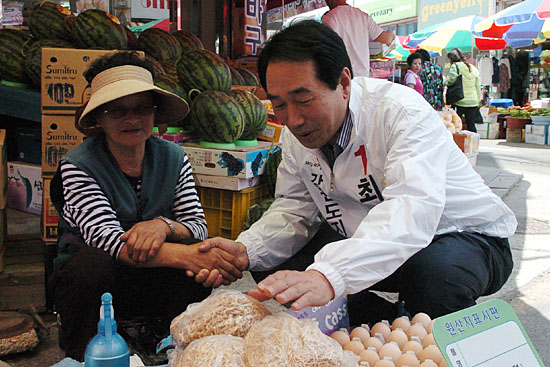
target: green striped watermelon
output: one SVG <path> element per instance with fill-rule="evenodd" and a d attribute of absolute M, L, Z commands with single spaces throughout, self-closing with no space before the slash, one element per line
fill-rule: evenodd
<path fill-rule="evenodd" d="M 177 95 L 188 102 L 187 98 L 187 94 L 183 87 L 179 84 L 177 80 L 177 76 L 168 74 L 159 74 L 154 79 L 154 84 L 159 87 L 169 92 L 173 93 Z M 185 120 L 181 120 L 183 121 L 178 121 L 167 125 L 169 126 L 183 126 Z"/>
<path fill-rule="evenodd" d="M 43 1 L 33 7 L 28 18 L 28 27 L 33 36 L 38 39 L 59 39 L 68 41 L 72 41 L 71 31 L 72 25 L 74 22 L 74 16 L 69 9 L 50 1 Z"/>
<path fill-rule="evenodd" d="M 180 30 L 171 34 L 176 37 L 180 43 L 183 52 L 185 52 L 197 49 L 204 49 L 203 44 L 197 36 L 191 32 L 184 30 Z"/>
<path fill-rule="evenodd" d="M 161 64 L 163 68 L 165 71 L 165 73 L 177 76 L 177 68 L 175 64 L 176 63 L 168 62 L 161 62 Z"/>
<path fill-rule="evenodd" d="M 262 183 L 266 184 L 271 197 L 274 197 L 275 193 L 276 184 L 277 178 L 277 173 L 278 167 L 282 159 L 282 152 L 280 147 L 276 147 L 269 151 L 267 156 L 264 169 L 264 173 L 261 177 Z"/>
<path fill-rule="evenodd" d="M 234 98 L 223 92 L 212 90 L 207 90 L 194 98 L 191 103 L 191 111 L 190 122 L 192 131 L 196 135 L 203 141 L 223 143 L 232 143 L 240 137 L 244 128 L 244 113 L 239 103 Z"/>
<path fill-rule="evenodd" d="M 72 30 L 73 42 L 77 48 L 88 49 L 127 49 L 127 36 L 124 28 L 116 17 L 104 11 L 97 9 L 89 9 L 82 12 L 76 17 Z"/>
<path fill-rule="evenodd" d="M 39 87 L 41 83 L 41 63 L 42 47 L 68 48 L 72 48 L 73 46 L 69 41 L 56 39 L 41 39 L 33 42 L 24 47 L 25 65 L 25 70 L 33 85 Z"/>
<path fill-rule="evenodd" d="M 243 86 L 245 85 L 245 81 L 244 79 L 239 72 L 234 68 L 229 66 L 231 74 L 232 85 L 238 85 Z"/>
<path fill-rule="evenodd" d="M 254 140 L 263 132 L 267 124 L 268 118 L 267 112 L 259 98 L 253 94 L 245 90 L 240 90 L 236 89 L 229 92 L 230 95 L 240 102 L 243 109 L 245 120 L 245 128 L 239 140 Z"/>
<path fill-rule="evenodd" d="M 269 208 L 272 204 L 275 198 L 267 198 L 258 203 L 253 205 L 249 207 L 247 211 L 245 220 L 243 224 L 243 229 L 245 230 L 249 229 L 252 224 L 259 220 L 262 216 Z"/>
<path fill-rule="evenodd" d="M 163 29 L 155 28 L 148 28 L 139 35 L 138 42 L 138 48 L 149 54 L 160 62 L 164 62 L 169 61 L 174 62 L 182 55 L 182 49 L 178 40 L 171 34 Z"/>
<path fill-rule="evenodd" d="M 231 75 L 228 65 L 216 54 L 207 50 L 202 49 L 187 52 L 181 56 L 176 63 L 177 71 L 180 82 L 185 89 L 189 91 L 193 89 L 197 89 L 202 92 L 209 90 L 215 90 L 224 92 L 228 92 L 231 87 Z"/>
<path fill-rule="evenodd" d="M 25 71 L 25 58 L 23 52 L 23 48 L 27 43 L 31 42 L 32 38 L 29 34 L 21 30 L 9 29 L 0 29 L 0 79 L 7 81 L 21 83 L 27 83 L 30 81 Z"/>
<path fill-rule="evenodd" d="M 125 26 L 124 25 L 124 29 L 126 33 L 127 37 L 127 48 L 130 50 L 138 50 L 138 39 L 134 32 L 129 28 Z"/>
<path fill-rule="evenodd" d="M 150 63 L 154 71 L 154 77 L 158 75 L 165 74 L 165 71 L 162 65 L 154 58 L 151 55 L 145 54 L 145 60 L 149 63 Z"/>
<path fill-rule="evenodd" d="M 240 73 L 243 78 L 245 82 L 244 86 L 245 85 L 250 86 L 260 86 L 260 84 L 258 79 L 256 75 L 250 71 L 244 68 L 237 68 L 236 70 Z"/>

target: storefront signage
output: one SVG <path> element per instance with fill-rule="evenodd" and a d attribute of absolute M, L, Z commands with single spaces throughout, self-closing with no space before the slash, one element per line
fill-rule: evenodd
<path fill-rule="evenodd" d="M 417 4 L 416 0 L 355 0 L 354 4 L 348 0 L 348 4 L 353 5 L 369 14 L 377 24 L 413 17 L 417 16 Z"/>
<path fill-rule="evenodd" d="M 418 26 L 418 30 L 446 21 L 452 18 L 457 18 L 472 15 L 488 16 L 489 12 L 490 0 L 419 0 Z"/>
<path fill-rule="evenodd" d="M 162 19 L 169 18 L 170 6 L 169 0 L 132 0 L 131 7 L 131 18 L 150 19 Z"/>
<path fill-rule="evenodd" d="M 324 0 L 296 0 L 291 2 L 285 3 L 284 7 L 279 7 L 273 8 L 267 11 L 267 22 L 271 23 L 282 20 L 284 14 L 284 18 L 287 18 L 314 10 L 322 8 L 327 6 Z"/>
<path fill-rule="evenodd" d="M 244 0 L 244 13 L 245 17 L 244 32 L 244 55 L 254 55 L 258 54 L 259 48 L 262 44 L 264 40 L 263 39 L 261 27 L 262 15 L 264 12 L 266 1 L 264 0 Z"/>

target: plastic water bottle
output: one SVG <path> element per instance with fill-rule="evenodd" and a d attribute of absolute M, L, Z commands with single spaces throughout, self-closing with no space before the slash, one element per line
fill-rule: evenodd
<path fill-rule="evenodd" d="M 85 367 L 129 367 L 130 362 L 128 345 L 120 335 L 116 331 L 116 322 L 114 318 L 114 311 L 112 305 L 112 296 L 109 292 L 102 295 L 102 305 L 100 311 L 100 319 L 98 323 L 98 333 L 89 343 L 86 349 L 85 356 Z"/>

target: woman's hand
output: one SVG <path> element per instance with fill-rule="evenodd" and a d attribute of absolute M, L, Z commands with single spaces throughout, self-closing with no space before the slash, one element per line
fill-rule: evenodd
<path fill-rule="evenodd" d="M 221 284 L 228 284 L 238 279 L 242 278 L 242 271 L 239 266 L 237 257 L 230 253 L 219 248 L 214 247 L 205 252 L 199 249 L 204 243 L 197 243 L 197 244 L 185 246 L 189 251 L 184 260 L 186 270 L 188 275 L 193 274 L 201 274 L 205 277 L 201 283 L 206 287 L 211 286 L 215 287 Z"/>
<path fill-rule="evenodd" d="M 120 238 L 121 241 L 126 243 L 125 247 L 129 258 L 131 258 L 133 262 L 139 265 L 145 263 L 147 260 L 156 256 L 159 250 L 166 239 L 166 223 L 158 219 L 154 219 L 149 221 L 140 222 L 136 224 L 129 230 L 123 234 Z"/>

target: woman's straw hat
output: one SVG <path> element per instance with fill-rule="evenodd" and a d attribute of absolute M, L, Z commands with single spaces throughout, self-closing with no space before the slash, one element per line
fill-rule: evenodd
<path fill-rule="evenodd" d="M 186 116 L 189 111 L 189 107 L 186 101 L 178 96 L 154 85 L 152 74 L 146 69 L 142 67 L 133 65 L 124 65 L 111 68 L 101 72 L 94 77 L 91 83 L 91 96 L 77 120 L 77 127 L 82 130 L 94 130 L 96 122 L 94 116 L 91 112 L 103 105 L 119 98 L 138 93 L 148 91 L 156 93 L 158 98 L 156 100 L 157 107 L 155 113 L 155 123 L 160 124 L 172 123 L 182 120 Z"/>

